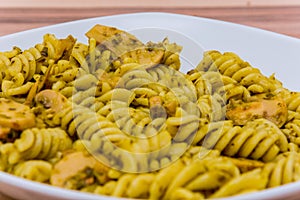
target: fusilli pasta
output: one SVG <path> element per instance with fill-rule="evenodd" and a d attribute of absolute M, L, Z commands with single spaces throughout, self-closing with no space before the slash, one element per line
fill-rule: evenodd
<path fill-rule="evenodd" d="M 88 44 L 79 42 L 70 35 L 62 40 L 51 34 L 45 34 L 41 43 L 23 51 L 17 47 L 5 52 L 0 52 L 0 170 L 28 179 L 70 189 L 110 196 L 146 199 L 196 199 L 217 198 L 244 194 L 299 181 L 300 173 L 299 147 L 300 143 L 300 93 L 288 90 L 273 75 L 266 77 L 259 70 L 232 52 L 206 51 L 201 62 L 196 67 L 185 74 L 179 71 L 181 64 L 180 54 L 182 47 L 165 39 L 158 43 L 149 42 L 145 44 L 129 33 L 112 27 L 97 25 L 87 32 Z"/>

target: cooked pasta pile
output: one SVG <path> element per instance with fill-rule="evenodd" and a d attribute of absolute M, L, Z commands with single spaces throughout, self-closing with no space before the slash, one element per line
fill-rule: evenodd
<path fill-rule="evenodd" d="M 186 74 L 180 72 L 180 46 L 165 39 L 159 43 L 148 42 L 146 45 L 129 33 L 110 27 L 97 25 L 86 33 L 88 40 L 87 44 L 81 43 L 71 36 L 59 40 L 54 34 L 45 34 L 42 42 L 26 50 L 15 47 L 11 50 L 0 52 L 0 81 L 1 85 L 0 112 L 0 170 L 20 177 L 69 189 L 110 196 L 149 199 L 200 199 L 225 197 L 253 192 L 294 182 L 300 180 L 300 93 L 288 90 L 273 75 L 268 77 L 233 52 L 206 51 L 201 62 Z"/>

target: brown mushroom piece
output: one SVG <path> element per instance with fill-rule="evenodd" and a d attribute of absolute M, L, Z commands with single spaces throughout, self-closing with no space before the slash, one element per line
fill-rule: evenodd
<path fill-rule="evenodd" d="M 235 125 L 242 125 L 246 124 L 246 122 L 259 118 L 263 118 L 267 119 L 275 124 L 279 127 L 283 126 L 287 120 L 288 115 L 288 111 L 287 106 L 283 99 L 277 98 L 273 99 L 255 99 L 254 101 L 248 102 L 235 101 L 231 101 L 227 107 L 226 117 L 234 122 Z"/>
<path fill-rule="evenodd" d="M 94 38 L 99 46 L 100 48 L 107 49 L 111 51 L 113 55 L 111 56 L 115 59 L 119 58 L 124 59 L 129 57 L 136 61 L 137 63 L 144 64 L 152 66 L 154 64 L 158 64 L 163 58 L 165 51 L 162 47 L 151 47 L 144 44 L 133 35 L 125 31 L 118 29 L 114 27 L 106 26 L 97 24 L 89 30 L 86 34 L 87 38 Z"/>
<path fill-rule="evenodd" d="M 1 128 L 0 134 L 0 138 L 4 138 L 9 133 L 11 129 L 21 131 L 35 126 L 35 116 L 29 106 L 16 102 L 10 99 L 2 98 L 0 98 L 0 130 Z"/>
<path fill-rule="evenodd" d="M 38 93 L 35 98 L 35 102 L 38 104 L 42 104 L 46 109 L 50 109 L 55 113 L 61 111 L 66 105 L 68 101 L 68 99 L 60 93 L 53 90 L 47 89 Z"/>
<path fill-rule="evenodd" d="M 99 174 L 102 174 L 102 181 L 105 182 L 108 180 L 108 175 L 109 167 L 106 166 L 99 161 L 93 156 L 81 151 L 75 152 L 67 153 L 59 162 L 55 164 L 52 174 L 50 178 L 50 183 L 53 185 L 66 188 L 73 188 L 77 186 L 70 185 L 70 182 L 78 176 L 85 178 L 85 180 L 80 180 L 87 185 L 92 184 L 95 180 L 87 174 L 83 173 L 89 173 L 93 171 Z M 77 182 L 73 184 L 78 184 Z"/>

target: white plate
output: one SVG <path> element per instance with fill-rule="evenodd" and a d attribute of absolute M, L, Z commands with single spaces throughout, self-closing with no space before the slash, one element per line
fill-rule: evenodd
<path fill-rule="evenodd" d="M 170 40 L 182 45 L 184 49 L 183 56 L 186 60 L 184 70 L 187 70 L 191 64 L 194 65 L 201 59 L 203 51 L 214 49 L 221 51 L 231 51 L 236 53 L 243 59 L 249 62 L 255 67 L 259 68 L 264 74 L 269 75 L 275 72 L 277 78 L 283 82 L 284 86 L 296 91 L 300 91 L 300 86 L 298 82 L 300 71 L 300 58 L 299 54 L 300 46 L 300 40 L 298 39 L 254 28 L 221 21 L 183 15 L 163 13 L 136 13 L 132 14 L 119 15 L 87 19 L 45 27 L 22 32 L 0 37 L 0 51 L 10 50 L 13 46 L 18 46 L 24 49 L 42 41 L 43 35 L 47 33 L 53 33 L 58 37 L 65 37 L 70 34 L 77 38 L 80 42 L 86 42 L 85 32 L 96 24 L 102 24 L 116 27 L 130 32 L 136 35 L 144 41 L 156 41 L 168 36 Z M 66 190 L 26 180 L 1 172 L 0 173 L 0 192 L 18 199 L 81 199 L 117 199 L 112 198 Z M 233 197 L 230 199 L 296 199 L 300 192 L 300 182 L 297 182 L 279 187 L 237 197 Z"/>

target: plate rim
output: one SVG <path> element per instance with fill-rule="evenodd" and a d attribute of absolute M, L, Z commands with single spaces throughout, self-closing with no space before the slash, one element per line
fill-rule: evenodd
<path fill-rule="evenodd" d="M 149 15 L 162 15 L 172 17 L 188 18 L 198 20 L 206 21 L 214 23 L 223 23 L 232 26 L 238 26 L 246 29 L 260 31 L 264 32 L 264 33 L 276 35 L 276 36 L 288 38 L 300 42 L 300 38 L 299 38 L 281 33 L 276 32 L 262 28 L 249 25 L 241 24 L 233 22 L 217 19 L 208 17 L 189 15 L 188 14 L 176 13 L 169 12 L 153 11 L 146 12 L 140 11 L 142 12 L 137 12 L 118 14 L 114 14 L 102 16 L 89 17 L 80 19 L 67 21 L 54 24 L 47 25 L 34 28 L 30 29 L 23 30 L 8 34 L 0 36 L 0 40 L 15 36 L 18 36 L 19 34 L 23 34 L 34 31 L 40 31 L 44 29 L 48 29 L 50 28 L 63 26 L 67 24 L 72 24 L 81 23 L 87 21 L 95 20 L 99 19 L 112 18 L 129 17 L 128 16 L 140 15 L 144 16 Z"/>
<path fill-rule="evenodd" d="M 138 15 L 162 15 L 172 17 L 179 17 L 190 18 L 198 20 L 202 20 L 215 23 L 225 23 L 232 26 L 238 26 L 242 27 L 246 29 L 263 32 L 265 34 L 272 34 L 278 37 L 295 41 L 300 43 L 300 38 L 298 38 L 275 32 L 251 26 L 226 21 L 198 16 L 194 16 L 190 15 L 174 13 L 164 12 L 133 12 L 135 13 L 115 14 L 97 17 L 93 17 L 75 20 L 63 22 L 55 24 L 43 26 L 31 29 L 21 31 L 1 36 L 0 37 L 0 41 L 9 38 L 14 37 L 32 32 L 45 30 L 46 29 L 63 26 L 67 24 L 71 24 L 82 23 L 87 21 L 100 19 L 111 18 L 115 18 L 131 16 Z M 8 173 L 6 172 L 0 171 L 0 186 L 2 182 L 3 183 L 8 184 L 4 180 L 6 179 L 12 181 L 9 184 L 22 189 L 26 186 L 34 186 L 38 188 L 46 188 L 51 190 L 49 191 L 55 191 L 57 190 L 61 192 L 71 194 L 73 198 L 77 197 L 82 198 L 81 194 L 88 199 L 88 197 L 95 198 L 95 196 L 100 198 L 113 199 L 126 199 L 124 198 L 117 198 L 109 196 L 97 195 L 90 193 L 81 192 L 74 190 L 69 190 L 51 185 L 28 180 Z M 284 185 L 274 188 L 266 189 L 256 192 L 237 196 L 233 196 L 226 198 L 221 198 L 224 199 L 256 199 L 258 198 L 263 199 L 269 199 L 270 192 L 271 194 L 277 193 L 278 198 L 288 197 L 281 192 L 287 189 L 291 191 L 289 196 L 294 193 L 298 192 L 299 194 L 300 181 Z M 27 191 L 36 192 L 38 191 L 25 187 Z M 29 184 L 18 184 L 17 181 L 24 181 Z"/>

